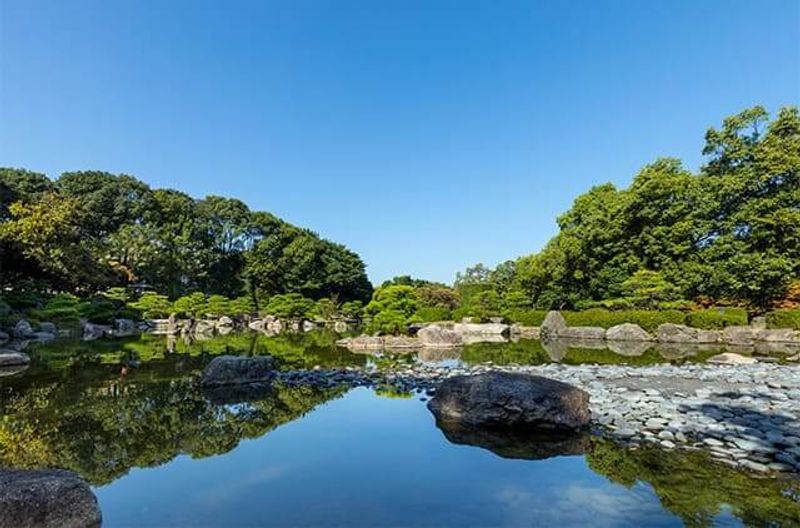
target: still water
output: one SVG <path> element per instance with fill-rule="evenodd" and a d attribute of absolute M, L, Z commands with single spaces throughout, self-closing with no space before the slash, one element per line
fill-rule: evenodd
<path fill-rule="evenodd" d="M 0 465 L 18 467 L 62 467 L 81 473 L 94 487 L 104 515 L 104 526 L 740 526 L 800 526 L 800 487 L 794 482 L 755 479 L 711 462 L 701 454 L 668 453 L 657 450 L 626 451 L 598 438 L 584 437 L 568 445 L 504 437 L 464 437 L 438 429 L 420 394 L 401 394 L 388 390 L 275 386 L 251 401 L 214 403 L 196 388 L 192 378 L 210 358 L 219 353 L 274 354 L 286 368 L 320 366 L 384 366 L 393 362 L 426 361 L 455 364 L 487 361 L 529 363 L 554 361 L 538 342 L 473 345 L 449 357 L 375 356 L 351 353 L 332 344 L 335 336 L 323 334 L 259 339 L 250 334 L 193 343 L 171 343 L 151 336 L 115 342 L 50 344 L 30 351 L 34 361 L 26 372 L 0 378 Z M 645 351 L 639 357 L 577 349 L 567 350 L 559 360 L 647 364 L 666 361 L 662 351 Z M 672 361 L 702 360 L 707 351 L 672 352 Z"/>

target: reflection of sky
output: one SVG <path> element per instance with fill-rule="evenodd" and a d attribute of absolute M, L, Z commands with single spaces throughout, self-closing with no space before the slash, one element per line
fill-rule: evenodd
<path fill-rule="evenodd" d="M 583 457 L 558 457 L 542 461 L 506 460 L 480 448 L 449 444 L 433 423 L 433 418 L 418 399 L 394 399 L 375 397 L 371 391 L 357 388 L 344 398 L 328 402 L 304 418 L 285 425 L 259 439 L 242 441 L 236 449 L 224 455 L 194 460 L 184 455 L 161 467 L 131 471 L 129 475 L 97 490 L 106 526 L 275 526 L 298 525 L 356 526 L 678 526 L 680 521 L 662 509 L 649 487 L 638 485 L 629 490 L 612 484 L 589 470 Z"/>

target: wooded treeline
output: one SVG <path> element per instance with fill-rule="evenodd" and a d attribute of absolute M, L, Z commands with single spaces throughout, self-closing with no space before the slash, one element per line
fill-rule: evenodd
<path fill-rule="evenodd" d="M 67 172 L 55 180 L 25 169 L 1 168 L 0 173 L 0 288 L 9 289 L 28 287 L 81 294 L 93 293 L 110 287 L 136 285 L 168 295 L 172 299 L 194 292 L 224 295 L 231 298 L 243 295 L 295 293 L 314 299 L 333 297 L 341 301 L 369 299 L 372 292 L 361 257 L 341 245 L 324 239 L 309 230 L 295 227 L 268 213 L 250 210 L 239 200 L 211 195 L 199 200 L 173 189 L 152 189 L 132 176 L 95 171 Z"/>

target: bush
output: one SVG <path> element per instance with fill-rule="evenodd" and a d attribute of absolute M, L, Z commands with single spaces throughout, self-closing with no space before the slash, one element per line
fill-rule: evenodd
<path fill-rule="evenodd" d="M 270 298 L 265 309 L 266 314 L 274 316 L 280 319 L 303 319 L 308 317 L 310 312 L 314 306 L 314 301 L 304 297 L 300 294 L 296 293 L 283 294 L 275 295 Z"/>
<path fill-rule="evenodd" d="M 149 319 L 168 317 L 173 308 L 172 304 L 166 296 L 150 291 L 143 293 L 137 301 L 128 303 L 127 308 L 134 310 L 138 313 L 140 313 L 142 318 Z"/>
<path fill-rule="evenodd" d="M 451 309 L 440 307 L 434 307 L 426 306 L 418 309 L 412 318 L 412 322 L 429 322 L 450 321 L 453 313 Z"/>
<path fill-rule="evenodd" d="M 748 324 L 748 315 L 746 310 L 742 308 L 724 307 L 726 308 L 712 308 L 690 312 L 685 317 L 685 323 L 689 326 L 697 328 L 711 330 L 720 329 L 730 326 L 743 326 Z"/>
<path fill-rule="evenodd" d="M 206 312 L 207 300 L 205 295 L 200 292 L 196 292 L 179 298 L 174 302 L 172 309 L 179 315 L 190 317 L 202 318 Z"/>
<path fill-rule="evenodd" d="M 652 332 L 661 324 L 666 323 L 683 324 L 685 319 L 685 313 L 674 310 L 663 311 L 649 310 L 634 310 L 612 311 L 596 308 L 578 312 L 562 312 L 569 326 L 594 326 L 607 328 L 624 323 L 632 323 L 640 326 L 647 331 Z"/>
<path fill-rule="evenodd" d="M 769 328 L 792 328 L 796 330 L 800 330 L 800 309 L 784 310 L 776 310 L 767 314 L 767 324 Z"/>
<path fill-rule="evenodd" d="M 80 318 L 79 310 L 81 303 L 80 299 L 74 295 L 70 294 L 58 294 L 46 301 L 42 308 L 28 310 L 28 314 L 33 318 L 42 321 L 75 322 Z"/>
<path fill-rule="evenodd" d="M 389 309 L 378 312 L 367 327 L 367 333 L 374 333 L 379 332 L 384 333 L 395 334 L 406 333 L 409 320 L 402 311 Z"/>
<path fill-rule="evenodd" d="M 340 315 L 345 318 L 351 320 L 359 320 L 362 318 L 364 307 L 362 302 L 357 300 L 343 303 L 339 308 Z"/>
<path fill-rule="evenodd" d="M 504 318 L 511 322 L 526 326 L 540 326 L 546 316 L 547 311 L 539 310 L 523 310 L 515 309 L 517 310 L 510 309 L 512 310 L 506 310 L 503 314 Z"/>

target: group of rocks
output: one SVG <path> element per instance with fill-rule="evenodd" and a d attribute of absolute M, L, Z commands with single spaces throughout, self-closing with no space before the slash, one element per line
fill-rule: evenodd
<path fill-rule="evenodd" d="M 704 450 L 720 462 L 754 472 L 800 473 L 800 368 L 776 364 L 762 363 L 734 366 L 697 365 L 637 367 L 587 365 L 497 366 L 489 364 L 451 368 L 418 363 L 393 370 L 364 369 L 360 368 L 275 371 L 272 359 L 229 357 L 213 359 L 204 373 L 200 383 L 211 388 L 242 383 L 276 381 L 291 386 L 311 384 L 321 386 L 393 386 L 397 391 L 421 393 L 423 399 L 433 396 L 429 406 L 443 430 L 471 438 L 487 436 L 464 431 L 471 428 L 506 429 L 512 432 L 549 433 L 576 432 L 586 428 L 633 448 L 651 445 L 666 449 Z"/>
<path fill-rule="evenodd" d="M 559 311 L 550 311 L 540 327 L 540 337 L 544 340 L 563 338 L 590 340 L 624 341 L 698 344 L 723 344 L 737 346 L 750 346 L 760 343 L 783 343 L 800 344 L 800 332 L 790 328 L 770 329 L 757 325 L 747 326 L 730 326 L 720 330 L 705 330 L 678 324 L 666 323 L 659 325 L 653 335 L 636 324 L 625 323 L 606 329 L 599 327 L 584 326 L 570 327 Z"/>
<path fill-rule="evenodd" d="M 411 327 L 412 335 L 366 335 L 344 338 L 337 341 L 337 345 L 357 351 L 362 350 L 372 351 L 385 350 L 420 349 L 430 348 L 439 349 L 456 348 L 470 343 L 491 341 L 504 342 L 513 338 L 538 338 L 538 328 L 498 323 L 437 323 Z"/>

